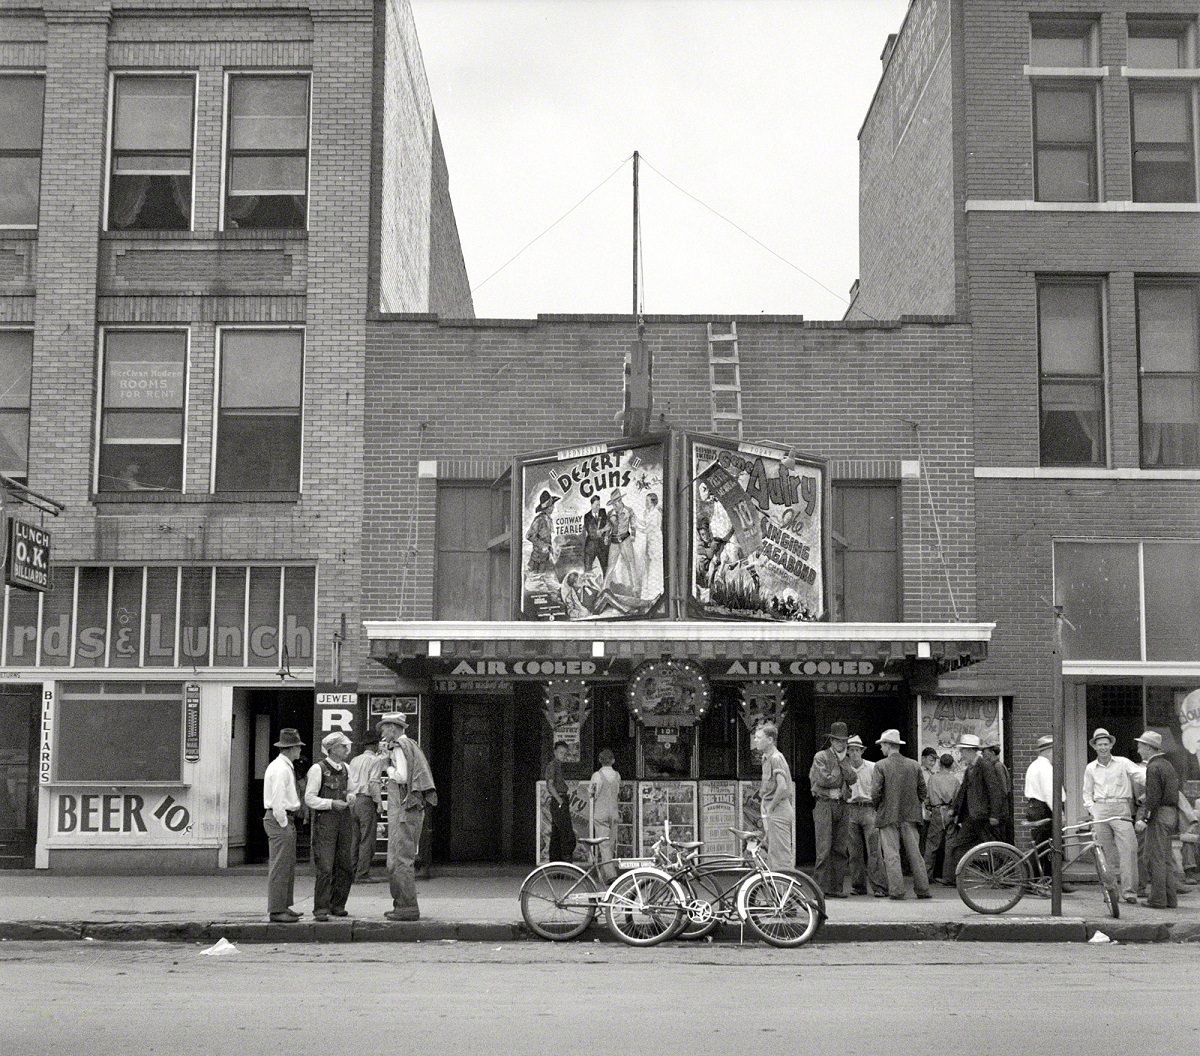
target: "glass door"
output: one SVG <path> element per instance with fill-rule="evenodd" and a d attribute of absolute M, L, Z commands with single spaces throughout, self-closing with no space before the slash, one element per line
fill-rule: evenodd
<path fill-rule="evenodd" d="M 37 782 L 36 778 L 39 687 L 6 687 L 0 691 L 0 868 L 32 868 L 36 836 L 37 812 L 36 808 Z"/>

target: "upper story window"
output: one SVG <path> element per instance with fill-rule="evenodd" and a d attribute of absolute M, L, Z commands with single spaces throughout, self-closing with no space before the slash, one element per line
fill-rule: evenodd
<path fill-rule="evenodd" d="M 109 230 L 188 230 L 191 224 L 195 78 L 191 76 L 163 76 L 121 75 L 114 77 L 109 192 L 107 224 Z"/>
<path fill-rule="evenodd" d="M 303 357 L 304 338 L 301 330 L 228 329 L 221 331 L 219 397 L 214 484 L 215 491 L 262 491 L 297 492 L 300 486 L 302 425 Z"/>
<path fill-rule="evenodd" d="M 1163 19 L 1130 19 L 1128 27 L 1127 66 L 1132 69 L 1180 69 L 1191 68 L 1195 65 L 1193 35 L 1193 27 L 1186 21 Z"/>
<path fill-rule="evenodd" d="M 255 75 L 234 75 L 229 80 L 226 174 L 225 227 L 230 228 L 306 228 L 307 208 L 309 116 L 309 77 L 294 75 Z"/>
<path fill-rule="evenodd" d="M 1051 18 L 1031 20 L 1030 66 L 1045 68 L 1091 68 L 1097 66 L 1098 38 L 1098 23 L 1093 19 L 1070 19 Z"/>
<path fill-rule="evenodd" d="M 1200 466 L 1200 287 L 1194 282 L 1138 281 L 1136 288 L 1138 336 L 1141 382 L 1141 459 L 1144 466 Z"/>
<path fill-rule="evenodd" d="M 0 75 L 0 227 L 36 228 L 38 220 L 41 153 L 42 145 L 44 79 L 41 75 Z"/>
<path fill-rule="evenodd" d="M 23 481 L 27 479 L 28 450 L 33 334 L 27 331 L 0 330 L 0 474 Z"/>
<path fill-rule="evenodd" d="M 1101 282 L 1092 280 L 1054 281 L 1038 283 L 1038 331 L 1040 366 L 1040 459 L 1042 466 L 1100 466 L 1106 463 L 1105 417 L 1104 352 Z"/>
<path fill-rule="evenodd" d="M 891 483 L 839 483 L 832 488 L 832 509 L 834 540 L 834 591 L 836 619 L 849 622 L 894 622 L 900 620 L 902 593 L 899 488 Z"/>
<path fill-rule="evenodd" d="M 1033 84 L 1035 197 L 1040 202 L 1098 201 L 1098 168 L 1096 90 L 1094 84 L 1039 82 Z"/>
<path fill-rule="evenodd" d="M 436 535 L 437 554 L 435 611 L 438 619 L 470 619 L 503 620 L 511 618 L 511 557 L 509 531 L 511 491 L 506 487 L 490 486 L 483 482 L 439 482 L 437 497 Z"/>
<path fill-rule="evenodd" d="M 1168 76 L 1156 76 L 1152 78 L 1130 79 L 1130 88 L 1133 200 L 1141 202 L 1193 202 L 1197 200 L 1196 169 L 1196 83 L 1189 79 L 1176 80 Z M 1189 70 L 1195 67 L 1194 33 L 1186 22 L 1155 20 L 1130 20 L 1127 58 L 1130 71 L 1153 71 Z"/>
<path fill-rule="evenodd" d="M 133 330 L 104 332 L 103 363 L 97 492 L 182 491 L 187 349 L 187 330 Z"/>

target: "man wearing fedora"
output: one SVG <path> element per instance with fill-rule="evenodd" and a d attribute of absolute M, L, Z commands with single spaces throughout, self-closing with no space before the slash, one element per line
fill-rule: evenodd
<path fill-rule="evenodd" d="M 1140 758 L 1146 765 L 1144 798 L 1138 812 L 1137 832 L 1145 832 L 1145 858 L 1149 879 L 1149 897 L 1145 904 L 1152 908 L 1178 908 L 1175 872 L 1171 845 L 1178 825 L 1177 805 L 1181 786 L 1178 773 L 1164 752 L 1162 734 L 1156 731 L 1148 730 L 1135 740 Z"/>
<path fill-rule="evenodd" d="M 352 807 L 357 797 L 349 788 L 349 771 L 346 764 L 352 744 L 346 734 L 335 732 L 327 735 L 321 743 L 323 757 L 310 768 L 305 788 L 304 800 L 312 820 L 312 854 L 315 872 L 313 916 L 316 921 L 327 921 L 330 915 L 341 917 L 349 915 L 345 907 L 353 881 L 355 837 Z"/>
<path fill-rule="evenodd" d="M 909 861 L 915 895 L 919 899 L 930 899 L 929 882 L 920 848 L 920 825 L 923 819 L 923 803 L 928 793 L 922 769 L 918 762 L 902 755 L 901 748 L 905 743 L 895 728 L 884 731 L 877 742 L 884 757 L 875 767 L 873 799 L 876 809 L 876 824 L 879 833 L 888 885 L 888 897 L 893 900 L 904 900 L 905 888 L 900 856 L 901 843 Z"/>
<path fill-rule="evenodd" d="M 420 918 L 415 881 L 415 865 L 426 808 L 437 804 L 436 790 L 428 762 L 420 747 L 407 736 L 408 718 L 402 713 L 385 713 L 377 724 L 382 747 L 386 754 L 385 768 L 388 808 L 388 836 L 387 869 L 393 909 L 383 915 L 388 919 L 398 921 L 413 921 Z"/>
<path fill-rule="evenodd" d="M 813 811 L 816 851 L 815 877 L 826 897 L 845 898 L 844 884 L 848 862 L 848 826 L 847 799 L 857 776 L 847 756 L 848 730 L 844 722 L 834 721 L 828 735 L 829 745 L 815 754 L 809 773 L 810 788 L 814 799 Z"/>
<path fill-rule="evenodd" d="M 1052 820 L 1052 800 L 1054 789 L 1052 762 L 1053 736 L 1045 735 L 1038 738 L 1036 745 L 1037 754 L 1027 769 L 1024 782 L 1024 794 L 1026 801 L 1026 819 L 1030 824 L 1030 838 L 1035 845 L 1050 836 Z M 1052 871 L 1051 848 L 1047 847 L 1032 858 L 1035 875 L 1049 877 Z"/>
<path fill-rule="evenodd" d="M 542 490 L 534 515 L 524 538 L 531 543 L 531 551 L 526 571 L 532 575 L 550 573 L 554 572 L 553 548 L 554 530 L 552 511 L 555 505 L 561 499 L 547 490 Z"/>
<path fill-rule="evenodd" d="M 957 746 L 964 766 L 964 775 L 950 812 L 957 828 L 947 841 L 942 882 L 948 886 L 954 886 L 957 867 L 963 855 L 979 843 L 1001 839 L 1001 820 L 1005 804 L 1004 787 L 999 774 L 993 766 L 981 759 L 983 747 L 980 738 L 973 734 L 962 734 Z"/>
<path fill-rule="evenodd" d="M 295 728 L 283 728 L 274 746 L 281 749 L 275 759 L 267 766 L 264 776 L 263 800 L 265 810 L 263 824 L 267 835 L 269 851 L 268 878 L 268 902 L 269 920 L 278 923 L 294 923 L 300 919 L 300 914 L 292 908 L 296 862 L 296 838 L 295 819 L 301 805 L 297 787 L 294 765 L 305 745 Z"/>
<path fill-rule="evenodd" d="M 1136 905 L 1138 884 L 1137 843 L 1132 818 L 1134 803 L 1141 795 L 1145 780 L 1139 768 L 1130 759 L 1111 754 L 1116 740 L 1106 728 L 1096 728 L 1089 743 L 1096 752 L 1096 759 L 1087 764 L 1084 774 L 1082 793 L 1083 803 L 1093 821 L 1093 833 L 1110 863 L 1118 862 L 1121 878 L 1122 896 L 1127 903 Z"/>

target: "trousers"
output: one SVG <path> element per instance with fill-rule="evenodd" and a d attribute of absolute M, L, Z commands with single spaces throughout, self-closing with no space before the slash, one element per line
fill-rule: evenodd
<path fill-rule="evenodd" d="M 312 811 L 312 853 L 315 876 L 313 902 L 314 912 L 344 909 L 353 882 L 354 870 L 354 825 L 351 813 L 349 809 L 342 811 Z"/>
<path fill-rule="evenodd" d="M 850 802 L 848 806 L 848 844 L 850 877 L 852 890 L 858 893 L 866 893 L 869 879 L 871 890 L 882 891 L 886 886 L 886 878 L 883 864 L 879 832 L 876 826 L 876 812 L 873 804 Z"/>
<path fill-rule="evenodd" d="M 289 818 L 287 827 L 280 827 L 272 812 L 268 811 L 264 814 L 263 824 L 268 840 L 269 859 L 268 870 L 268 913 L 287 912 L 294 901 L 294 884 L 296 865 L 296 830 L 293 818 Z"/>
<path fill-rule="evenodd" d="M 617 830 L 619 819 L 616 815 L 603 817 L 597 816 L 593 820 L 595 837 L 602 838 L 606 841 L 598 846 L 601 862 L 603 863 L 601 875 L 615 878 L 617 872 L 608 865 L 614 857 L 615 853 Z"/>
<path fill-rule="evenodd" d="M 1095 820 L 1093 826 L 1094 836 L 1107 858 L 1110 868 L 1119 868 L 1122 896 L 1135 898 L 1139 882 L 1137 862 L 1137 842 L 1132 820 L 1127 817 L 1115 817 L 1102 820 Z"/>
<path fill-rule="evenodd" d="M 572 861 L 576 843 L 569 800 L 565 796 L 561 802 L 550 798 L 551 828 L 549 855 L 549 861 Z"/>
<path fill-rule="evenodd" d="M 923 849 L 923 859 L 927 875 L 933 877 L 940 874 L 937 869 L 939 856 L 944 860 L 948 844 L 947 821 L 950 812 L 948 808 L 938 805 L 930 807 L 930 818 L 926 825 Z"/>
<path fill-rule="evenodd" d="M 905 886 L 900 857 L 900 848 L 902 843 L 910 865 L 914 890 L 917 895 L 923 896 L 929 894 L 929 882 L 920 848 L 920 837 L 917 824 L 913 822 L 901 822 L 897 825 L 882 826 L 878 829 L 886 871 L 889 897 L 898 899 L 904 896 Z"/>
<path fill-rule="evenodd" d="M 1031 839 L 1035 846 L 1040 842 L 1052 838 L 1052 811 L 1050 806 L 1042 801 L 1030 798 L 1027 802 L 1027 818 L 1031 822 L 1029 833 Z M 1052 874 L 1052 847 L 1048 846 L 1034 855 L 1030 861 L 1035 876 L 1049 878 Z"/>
<path fill-rule="evenodd" d="M 355 880 L 368 879 L 376 848 L 378 808 L 374 800 L 368 795 L 361 794 L 356 797 L 351 809 L 353 817 L 354 834 Z"/>
<path fill-rule="evenodd" d="M 847 806 L 844 801 L 817 798 L 813 810 L 816 851 L 815 878 L 825 894 L 842 894 L 848 861 L 847 842 L 848 829 Z"/>
<path fill-rule="evenodd" d="M 1173 807 L 1158 807 L 1146 830 L 1146 864 L 1149 877 L 1149 902 L 1156 906 L 1173 908 L 1177 907 L 1177 889 L 1171 842 L 1177 827 L 1177 809 Z"/>
<path fill-rule="evenodd" d="M 763 815 L 763 821 L 769 870 L 776 871 L 795 870 L 795 852 L 793 836 L 794 808 L 790 802 L 781 805 Z"/>
<path fill-rule="evenodd" d="M 406 810 L 405 803 L 406 795 L 396 792 L 396 785 L 390 785 L 388 799 L 388 837 L 387 866 L 389 886 L 394 910 L 410 912 L 415 920 L 419 910 L 415 880 L 415 861 L 417 856 L 425 812 L 424 804 Z"/>

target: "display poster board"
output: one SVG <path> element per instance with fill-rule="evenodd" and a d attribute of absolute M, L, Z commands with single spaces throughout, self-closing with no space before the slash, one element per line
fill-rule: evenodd
<path fill-rule="evenodd" d="M 704 842 L 704 853 L 709 854 L 736 854 L 740 852 L 739 841 L 729 830 L 733 828 L 742 828 L 742 813 L 739 786 L 737 780 L 701 780 L 699 784 L 699 801 L 700 837 Z"/>
<path fill-rule="evenodd" d="M 1002 710 L 1000 696 L 932 696 L 918 695 L 918 743 L 912 754 L 919 758 L 925 747 L 932 747 L 940 755 L 948 752 L 955 758 L 955 772 L 963 769 L 957 744 L 963 734 L 973 734 L 979 737 L 982 744 L 996 743 L 1003 746 Z"/>
<path fill-rule="evenodd" d="M 514 593 L 516 619 L 585 621 L 659 615 L 664 607 L 666 570 L 664 519 L 665 444 L 662 438 L 598 444 L 519 458 L 514 465 L 515 495 L 514 525 L 520 534 L 520 559 Z"/>
<path fill-rule="evenodd" d="M 688 581 L 689 611 L 699 617 L 805 622 L 823 619 L 826 614 L 826 466 L 822 460 L 798 456 L 781 447 L 742 443 L 720 437 L 689 436 L 687 467 L 690 495 Z"/>
<path fill-rule="evenodd" d="M 697 840 L 698 821 L 697 812 L 697 781 L 640 781 L 638 787 L 638 855 L 649 856 L 653 845 L 664 833 L 663 821 L 669 819 L 672 839 L 683 841 Z"/>
<path fill-rule="evenodd" d="M 634 853 L 636 826 L 636 781 L 621 781 L 618 790 L 618 804 L 619 818 L 615 853 L 616 857 L 629 857 Z M 592 810 L 590 795 L 590 781 L 568 781 L 573 827 L 577 838 L 593 836 L 591 820 Z M 536 835 L 537 843 L 537 862 L 542 863 L 548 861 L 551 829 L 550 799 L 544 779 L 536 783 L 537 809 Z M 577 844 L 573 860 L 585 868 L 591 863 L 587 847 Z"/>

